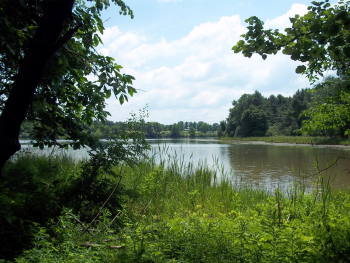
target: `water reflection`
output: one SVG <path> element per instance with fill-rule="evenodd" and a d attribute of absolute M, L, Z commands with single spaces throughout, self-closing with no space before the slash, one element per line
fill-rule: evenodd
<path fill-rule="evenodd" d="M 187 139 L 171 140 L 167 140 L 154 140 L 149 142 L 154 146 L 158 143 L 167 145 L 174 155 L 175 151 L 177 156 L 182 156 L 186 159 L 190 158 L 197 164 L 201 159 L 205 159 L 208 164 L 215 167 L 216 160 L 223 164 L 227 171 L 232 170 L 233 177 L 233 181 L 238 184 L 248 184 L 273 189 L 277 187 L 288 188 L 294 180 L 299 180 L 306 175 L 310 175 L 304 181 L 307 187 L 312 187 L 313 180 L 319 176 L 312 177 L 317 171 L 315 167 L 316 159 L 316 155 L 321 170 L 327 167 L 327 162 L 331 165 L 337 156 L 350 157 L 350 147 L 338 147 L 302 146 L 275 144 L 274 145 L 264 144 L 239 143 L 231 144 L 223 144 L 213 139 L 201 139 L 193 140 Z M 349 164 L 349 160 L 342 159 L 337 162 L 338 163 L 326 172 L 322 173 L 327 177 L 331 176 L 333 180 L 333 186 L 343 188 L 350 186 L 350 176 L 345 169 L 350 168 Z"/>
<path fill-rule="evenodd" d="M 175 156 L 187 163 L 192 163 L 196 165 L 201 162 L 206 162 L 210 167 L 217 168 L 218 165 L 225 167 L 226 172 L 232 172 L 232 180 L 238 184 L 247 184 L 263 186 L 267 188 L 273 189 L 277 187 L 288 188 L 293 181 L 299 179 L 301 175 L 310 174 L 315 174 L 317 171 L 314 166 L 317 157 L 321 169 L 326 168 L 327 161 L 332 163 L 337 156 L 342 156 L 350 159 L 350 147 L 332 147 L 290 146 L 279 144 L 272 145 L 266 144 L 237 143 L 233 144 L 225 144 L 210 138 L 208 139 L 170 139 L 148 140 L 153 149 L 152 154 L 158 152 L 155 156 L 157 161 L 171 158 Z M 336 176 L 333 182 L 333 186 L 343 188 L 350 186 L 350 176 L 345 169 L 350 169 L 349 159 L 341 159 L 327 173 L 333 177 L 336 173 Z M 68 149 L 70 150 L 58 150 L 64 153 L 72 154 L 75 158 L 79 159 L 88 157 L 86 149 L 76 150 Z M 306 182 L 307 187 L 312 187 L 312 181 L 310 176 Z M 22 148 L 27 148 L 24 144 Z"/>

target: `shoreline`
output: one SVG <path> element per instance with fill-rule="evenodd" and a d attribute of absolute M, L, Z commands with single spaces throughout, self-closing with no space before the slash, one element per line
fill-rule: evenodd
<path fill-rule="evenodd" d="M 280 136 L 282 137 L 272 137 L 260 138 L 262 137 L 254 138 L 242 138 L 238 139 L 230 138 L 224 137 L 226 138 L 217 138 L 217 140 L 223 143 L 234 144 L 232 143 L 249 144 L 274 145 L 279 146 L 300 146 L 307 147 L 307 146 L 323 148 L 341 148 L 350 149 L 350 140 L 346 140 L 348 144 L 342 144 L 343 141 L 339 141 L 339 143 L 338 144 L 333 142 L 334 143 L 321 143 L 319 138 L 315 137 L 310 137 L 311 141 L 312 141 L 312 138 L 317 140 L 315 142 L 302 142 L 294 141 L 296 142 L 280 141 L 268 141 L 269 139 L 274 138 L 278 140 L 279 139 L 283 140 L 285 137 L 290 138 L 296 138 L 294 137 Z M 321 141 L 325 141 L 324 137 Z"/>

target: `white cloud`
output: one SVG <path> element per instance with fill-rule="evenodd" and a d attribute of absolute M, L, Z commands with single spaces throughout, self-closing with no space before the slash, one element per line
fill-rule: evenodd
<path fill-rule="evenodd" d="M 280 16 L 270 20 L 269 18 L 265 23 L 264 28 L 269 29 L 278 29 L 284 31 L 285 28 L 291 27 L 291 23 L 289 18 L 293 17 L 297 14 L 301 16 L 305 15 L 308 11 L 306 5 L 300 4 L 293 4 L 290 9 L 287 13 Z"/>
<path fill-rule="evenodd" d="M 124 66 L 123 71 L 136 77 L 134 88 L 142 90 L 121 107 L 115 99 L 109 99 L 107 108 L 112 114 L 111 120 L 124 120 L 129 112 L 138 110 L 148 104 L 150 115 L 149 120 L 167 124 L 179 121 L 205 121 L 211 123 L 218 122 L 226 118 L 232 101 L 238 99 L 243 93 L 253 93 L 256 89 L 266 96 L 273 94 L 291 95 L 298 89 L 309 86 L 307 79 L 294 73 L 298 64 L 282 54 L 268 57 L 265 61 L 255 54 L 249 59 L 240 54 L 234 54 L 231 48 L 240 39 L 240 35 L 246 32 L 246 25 L 242 24 L 239 16 L 222 17 L 219 21 L 204 23 L 197 26 L 185 37 L 169 42 L 164 37 L 153 43 L 146 35 L 139 33 L 122 32 L 116 27 L 107 29 L 103 39 L 105 46 L 99 50 L 104 54 L 114 57 L 117 63 Z M 286 14 L 266 22 L 267 26 L 274 27 L 278 26 L 283 27 L 288 23 L 287 17 L 302 11 L 304 6 L 296 4 Z M 173 61 L 178 62 L 172 66 Z"/>

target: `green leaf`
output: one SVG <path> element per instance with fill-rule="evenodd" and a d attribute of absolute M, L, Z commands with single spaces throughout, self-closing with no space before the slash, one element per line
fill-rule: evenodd
<path fill-rule="evenodd" d="M 337 24 L 333 24 L 328 28 L 328 32 L 330 36 L 334 36 L 338 34 L 339 32 L 339 26 Z"/>
<path fill-rule="evenodd" d="M 133 87 L 129 86 L 127 87 L 128 89 L 128 94 L 132 97 L 135 92 L 136 94 L 136 91 Z"/>
<path fill-rule="evenodd" d="M 106 99 L 110 98 L 111 96 L 111 90 L 106 90 Z"/>
<path fill-rule="evenodd" d="M 349 58 L 350 58 L 350 47 L 344 47 L 343 50 L 344 54 Z"/>
<path fill-rule="evenodd" d="M 267 56 L 266 54 L 263 54 L 262 57 L 263 60 L 266 60 Z"/>
<path fill-rule="evenodd" d="M 301 74 L 304 73 L 305 69 L 306 71 L 306 67 L 307 66 L 301 65 L 297 67 L 295 71 L 296 71 L 297 74 Z"/>
<path fill-rule="evenodd" d="M 301 52 L 298 50 L 296 50 L 292 53 L 291 58 L 293 60 L 298 60 L 300 57 Z"/>
<path fill-rule="evenodd" d="M 124 103 L 124 97 L 122 94 L 119 98 L 119 101 L 121 105 Z"/>

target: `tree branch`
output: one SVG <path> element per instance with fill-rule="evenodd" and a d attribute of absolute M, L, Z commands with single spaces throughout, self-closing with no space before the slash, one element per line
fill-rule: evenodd
<path fill-rule="evenodd" d="M 82 23 L 80 22 L 73 28 L 68 31 L 59 39 L 57 41 L 53 47 L 51 53 L 52 54 L 53 54 L 68 41 L 70 40 L 77 31 L 82 25 Z"/>
<path fill-rule="evenodd" d="M 123 176 L 122 173 L 123 166 L 121 166 L 120 174 L 120 178 L 113 190 L 105 202 L 102 206 L 99 211 L 95 217 L 91 222 L 80 235 L 81 236 L 86 232 L 97 218 L 99 216 L 103 209 L 110 199 L 119 185 L 121 181 Z"/>

